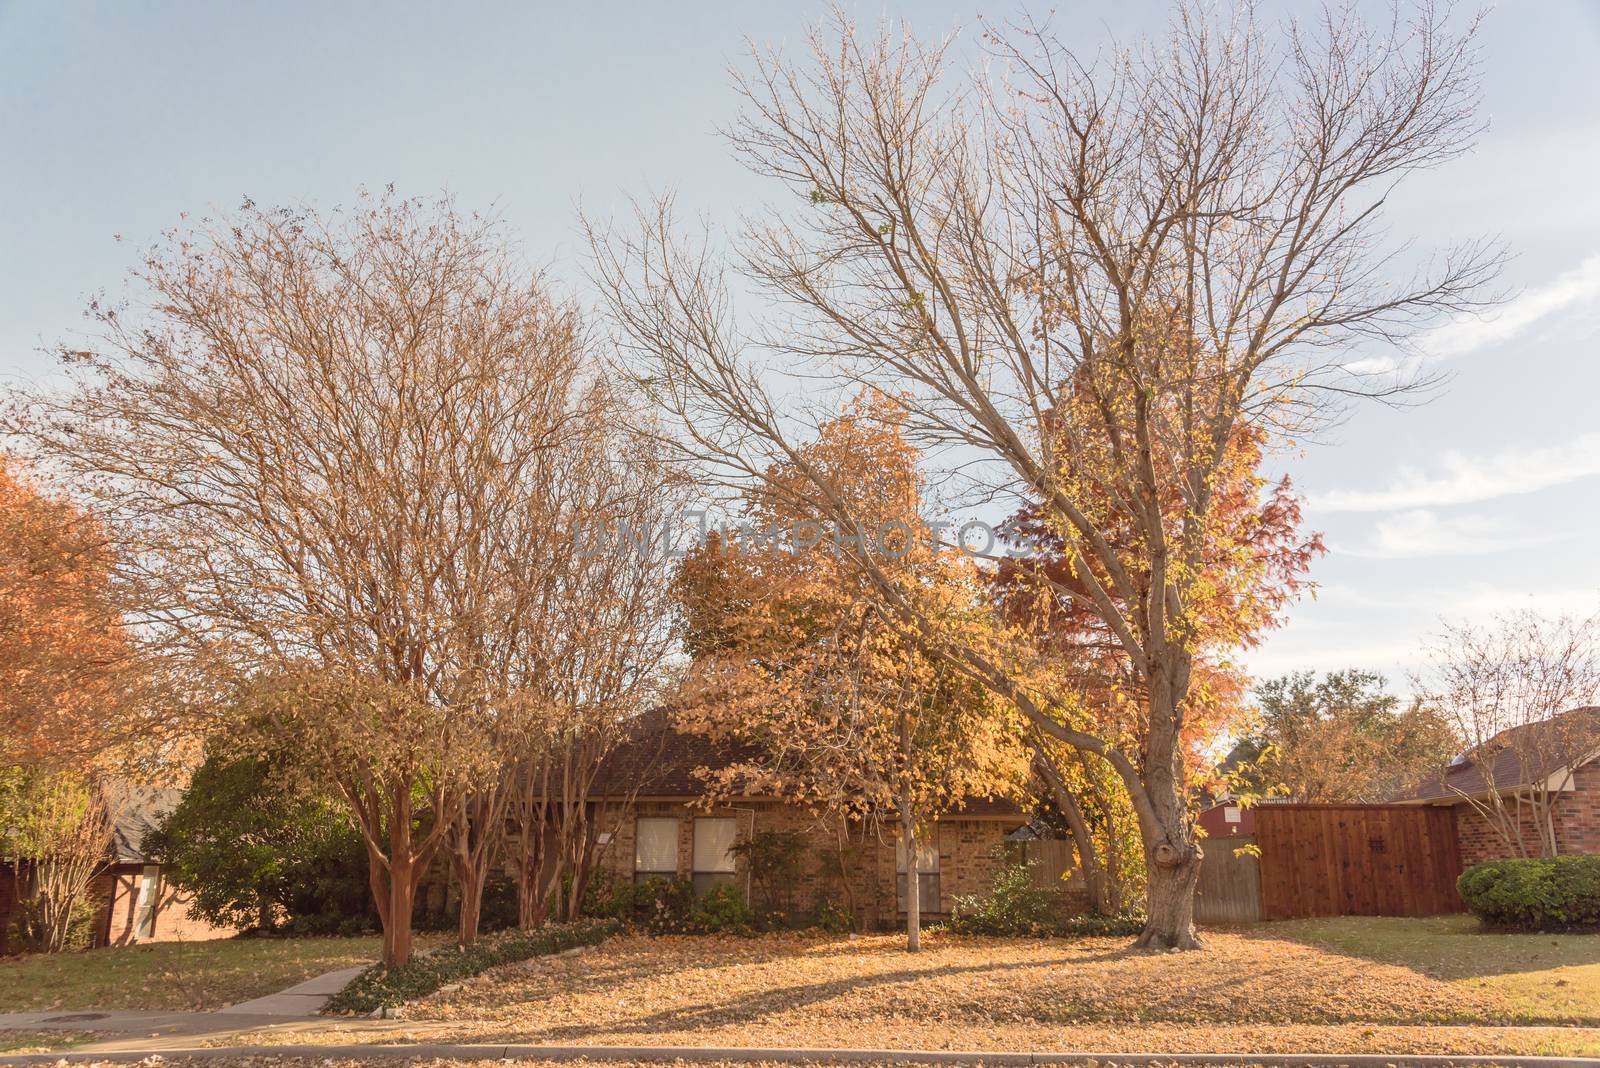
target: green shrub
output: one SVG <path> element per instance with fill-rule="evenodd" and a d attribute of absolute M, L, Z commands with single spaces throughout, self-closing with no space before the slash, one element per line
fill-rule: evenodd
<path fill-rule="evenodd" d="M 988 893 L 954 897 L 947 928 L 955 933 L 992 935 L 1033 935 L 1053 933 L 1059 926 L 1059 895 L 1054 891 L 1032 885 L 1031 862 L 1004 866 L 995 873 Z"/>
<path fill-rule="evenodd" d="M 687 878 L 652 876 L 633 885 L 634 923 L 653 934 L 689 933 L 692 929 L 691 912 L 695 903 L 692 883 Z"/>
<path fill-rule="evenodd" d="M 211 753 L 193 775 L 179 803 L 143 838 L 142 850 L 164 862 L 164 880 L 192 895 L 191 911 L 214 924 L 241 929 L 285 925 L 290 933 L 312 935 L 377 928 L 377 917 L 370 887 L 368 858 L 361 837 L 333 802 L 301 785 L 288 757 L 232 759 Z"/>
<path fill-rule="evenodd" d="M 1600 854 L 1537 859 L 1496 860 L 1472 866 L 1458 878 L 1457 888 L 1466 904 L 1486 927 L 1549 931 L 1600 926 Z"/>
<path fill-rule="evenodd" d="M 954 899 L 946 929 L 954 933 L 999 936 L 1121 937 L 1138 935 L 1144 927 L 1144 916 L 1134 912 L 1111 915 L 1087 914 L 1064 916 L 1059 891 L 1034 886 L 1031 873 L 1032 863 L 1005 865 L 996 872 L 988 892 L 980 895 L 962 895 Z"/>
<path fill-rule="evenodd" d="M 324 1013 L 365 1013 L 383 1007 L 393 1007 L 428 994 L 453 981 L 474 976 L 490 968 L 580 946 L 596 945 L 618 930 L 617 923 L 608 919 L 549 926 L 530 932 L 515 931 L 482 939 L 470 949 L 462 950 L 452 945 L 416 955 L 405 965 L 386 971 L 380 963 L 365 970 L 329 1001 Z"/>
<path fill-rule="evenodd" d="M 632 880 L 622 878 L 609 870 L 601 868 L 593 872 L 587 885 L 582 906 L 584 915 L 595 918 L 612 918 L 630 926 L 634 921 L 636 905 L 636 887 Z"/>
<path fill-rule="evenodd" d="M 1131 937 L 1142 933 L 1145 923 L 1145 917 L 1135 911 L 1110 915 L 1101 915 L 1089 913 L 1065 917 L 1059 922 L 1056 933 L 1067 937 Z"/>
<path fill-rule="evenodd" d="M 739 887 L 731 882 L 717 884 L 692 903 L 688 918 L 688 928 L 697 933 L 726 933 L 749 934 L 754 928 L 755 916 Z"/>
<path fill-rule="evenodd" d="M 767 926 L 778 926 L 786 922 L 795 909 L 794 890 L 802 876 L 802 861 L 806 851 L 806 836 L 798 831 L 763 830 L 732 847 L 731 852 L 746 862 L 752 885 L 752 906 L 759 905 Z"/>

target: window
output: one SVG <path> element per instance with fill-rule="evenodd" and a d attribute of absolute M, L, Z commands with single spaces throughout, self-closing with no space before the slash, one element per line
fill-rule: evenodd
<path fill-rule="evenodd" d="M 715 884 L 734 881 L 735 861 L 732 851 L 737 835 L 735 818 L 696 818 L 694 822 L 692 879 L 696 895 L 704 894 Z"/>
<path fill-rule="evenodd" d="M 674 818 L 638 818 L 636 822 L 636 845 L 635 880 L 656 876 L 672 878 L 678 874 L 678 820 Z"/>
<path fill-rule="evenodd" d="M 919 911 L 923 913 L 937 913 L 941 911 L 940 899 L 939 855 L 936 843 L 919 839 L 917 846 L 917 875 L 919 886 Z M 897 907 L 902 912 L 906 911 L 907 901 L 907 852 L 905 843 L 902 839 L 897 842 L 896 852 L 897 866 Z"/>
<path fill-rule="evenodd" d="M 136 939 L 140 940 L 153 938 L 159 889 L 159 867 L 155 865 L 148 865 L 143 868 L 138 889 Z"/>

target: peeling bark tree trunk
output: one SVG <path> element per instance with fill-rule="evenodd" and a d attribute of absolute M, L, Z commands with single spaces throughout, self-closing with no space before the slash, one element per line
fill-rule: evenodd
<path fill-rule="evenodd" d="M 458 945 L 464 948 L 475 943 L 480 932 L 483 893 L 501 843 L 506 805 L 510 790 L 509 784 L 497 781 L 495 785 L 463 797 L 458 804 L 453 824 L 447 836 L 451 866 L 460 888 L 461 902 L 458 918 Z"/>
<path fill-rule="evenodd" d="M 413 940 L 412 921 L 415 893 L 412 862 L 408 859 L 400 860 L 391 858 L 388 869 L 386 906 L 379 911 L 384 922 L 383 961 L 385 968 L 394 968 L 406 964 L 411 957 Z"/>

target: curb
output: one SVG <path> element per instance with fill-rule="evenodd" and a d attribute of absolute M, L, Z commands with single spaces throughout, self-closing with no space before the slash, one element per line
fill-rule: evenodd
<path fill-rule="evenodd" d="M 531 1045 L 422 1043 L 416 1044 L 266 1045 L 115 1051 L 78 1051 L 0 1056 L 0 1065 L 32 1065 L 100 1062 L 135 1063 L 151 1058 L 208 1060 L 253 1057 L 345 1059 L 574 1060 L 722 1062 L 805 1064 L 903 1063 L 943 1065 L 991 1065 L 1012 1068 L 1070 1063 L 1088 1063 L 1129 1067 L 1172 1064 L 1200 1066 L 1258 1064 L 1276 1068 L 1321 1068 L 1340 1064 L 1352 1068 L 1488 1068 L 1600 1068 L 1600 1058 L 1535 1056 L 1331 1054 L 1198 1054 L 972 1051 L 869 1049 Z"/>

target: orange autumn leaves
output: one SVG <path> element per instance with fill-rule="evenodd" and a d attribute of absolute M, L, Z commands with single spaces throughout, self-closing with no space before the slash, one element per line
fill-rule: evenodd
<path fill-rule="evenodd" d="M 79 767 L 108 742 L 108 728 L 127 699 L 128 645 L 124 638 L 122 614 L 111 591 L 111 555 L 99 527 L 70 503 L 45 493 L 33 478 L 14 462 L 0 455 L 0 763 Z"/>
<path fill-rule="evenodd" d="M 678 706 L 680 727 L 745 744 L 752 757 L 718 774 L 724 790 L 775 794 L 825 811 L 872 819 L 910 811 L 918 824 L 935 817 L 968 796 L 1014 791 L 1027 768 L 1019 737 L 1000 705 L 979 686 L 929 655 L 903 629 L 903 619 L 844 557 L 857 536 L 887 548 L 874 557 L 924 613 L 956 626 L 979 626 L 986 617 L 982 577 L 971 560 L 933 543 L 919 516 L 922 493 L 917 451 L 900 435 L 893 401 L 869 395 L 829 422 L 795 465 L 782 466 L 746 498 L 746 533 L 712 538 L 684 561 L 678 584 L 688 650 L 694 657 Z M 816 519 L 831 509 L 808 497 L 818 483 L 797 470 L 802 463 L 822 469 L 860 526 L 839 533 Z M 774 530 L 791 536 L 787 542 L 761 537 Z"/>

